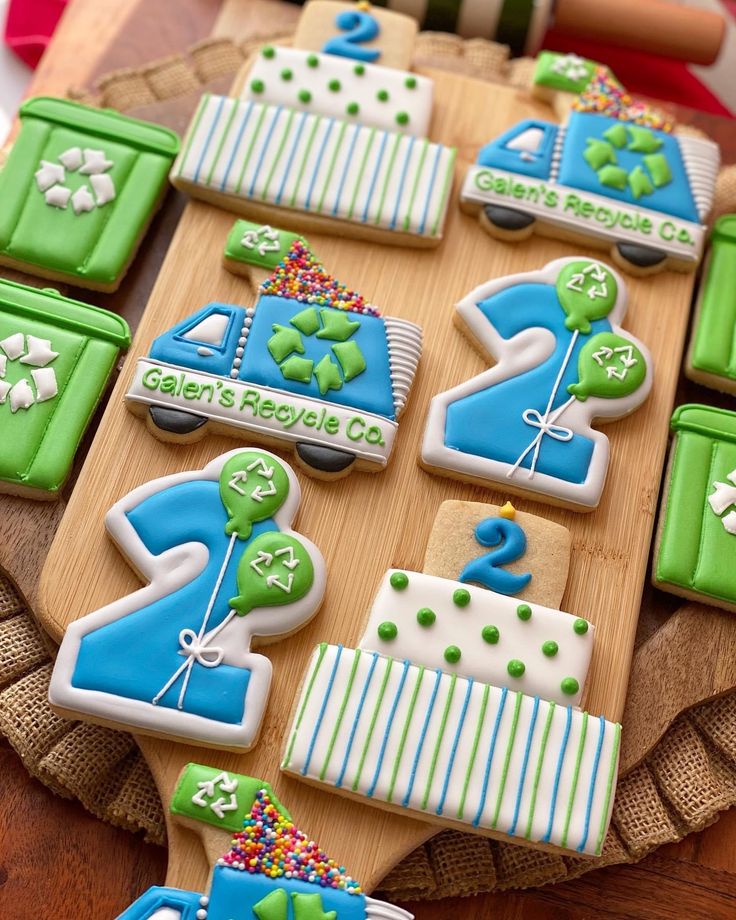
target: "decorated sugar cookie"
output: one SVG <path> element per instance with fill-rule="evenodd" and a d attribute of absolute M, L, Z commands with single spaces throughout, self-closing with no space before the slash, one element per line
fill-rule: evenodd
<path fill-rule="evenodd" d="M 205 893 L 167 887 L 152 887 L 121 915 L 117 920 L 413 920 L 412 915 L 402 909 L 365 895 L 357 881 L 300 830 L 268 784 L 261 780 L 196 764 L 187 764 L 180 777 L 170 807 L 173 820 L 204 837 L 202 823 L 206 823 L 208 850 L 220 843 L 221 848 Z"/>
<path fill-rule="evenodd" d="M 629 271 L 646 274 L 669 266 L 681 270 L 694 270 L 701 256 L 706 230 L 704 225 L 712 205 L 720 159 L 719 148 L 714 142 L 690 136 L 673 136 L 672 125 L 640 103 L 635 103 L 604 68 L 587 88 L 562 126 L 539 119 L 524 119 L 479 150 L 476 163 L 467 172 L 461 192 L 461 205 L 468 213 L 480 215 L 481 225 L 493 235 L 510 241 L 527 239 L 537 227 L 610 250 L 613 259 Z"/>
<path fill-rule="evenodd" d="M 736 610 L 736 413 L 704 405 L 683 405 L 675 411 L 671 423 L 674 434 L 667 483 L 661 508 L 653 574 L 654 585 L 675 594 L 731 610 Z"/>
<path fill-rule="evenodd" d="M 587 89 L 601 65 L 573 53 L 566 53 L 544 50 L 538 54 L 532 80 L 532 92 L 539 98 L 550 100 L 557 93 L 581 94 Z"/>
<path fill-rule="evenodd" d="M 146 416 L 152 433 L 165 440 L 192 441 L 210 430 L 248 439 L 285 442 L 292 446 L 306 471 L 324 479 L 346 475 L 354 468 L 382 470 L 390 458 L 401 412 L 407 400 L 421 352 L 421 328 L 406 320 L 383 317 L 359 295 L 331 277 L 300 240 L 295 241 L 286 258 L 261 287 L 255 309 L 212 302 L 153 341 L 149 357 L 139 359 L 126 400 L 131 411 Z"/>
<path fill-rule="evenodd" d="M 293 244 L 298 241 L 308 248 L 306 240 L 299 235 L 265 224 L 260 224 L 237 219 L 227 237 L 223 257 L 225 267 L 231 272 L 245 276 L 260 283 L 274 271 L 288 254 Z"/>
<path fill-rule="evenodd" d="M 189 194 L 263 222 L 273 221 L 296 230 L 319 231 L 412 246 L 430 246 L 440 243 L 453 175 L 456 150 L 428 140 L 433 94 L 433 82 L 407 70 L 417 25 L 408 17 L 366 6 L 318 0 L 306 6 L 295 47 L 267 46 L 260 50 L 244 78 L 239 98 L 204 94 L 171 174 L 171 181 Z"/>
<path fill-rule="evenodd" d="M 46 278 L 103 291 L 117 289 L 166 190 L 166 177 L 180 146 L 177 136 L 163 127 L 61 99 L 39 97 L 26 101 L 20 109 L 21 128 L 0 174 L 0 264 Z"/>
<path fill-rule="evenodd" d="M 734 342 L 736 338 L 736 214 L 724 215 L 716 221 L 711 236 L 710 247 L 701 279 L 690 346 L 684 372 L 691 379 L 701 384 L 723 392 L 736 393 L 736 359 L 734 353 Z"/>
<path fill-rule="evenodd" d="M 494 363 L 494 367 L 432 399 L 419 461 L 426 469 L 479 484 L 492 484 L 513 492 L 531 493 L 582 512 L 597 507 L 605 480 L 609 455 L 608 437 L 592 427 L 594 419 L 619 418 L 632 412 L 646 399 L 652 384 L 652 361 L 645 346 L 619 326 L 626 311 L 626 290 L 622 278 L 604 263 L 578 256 L 555 260 L 540 270 L 511 276 L 484 283 L 457 304 L 456 323 Z"/>
<path fill-rule="evenodd" d="M 512 586 L 505 563 L 512 556 L 527 565 L 514 528 L 501 529 L 501 521 L 516 523 L 524 537 L 523 522 L 490 506 L 474 531 L 483 568 L 468 575 L 475 558 L 467 559 L 454 578 L 396 569 L 389 570 L 380 585 L 362 638 L 355 649 L 323 643 L 315 650 L 305 674 L 286 738 L 282 770 L 296 777 L 424 820 L 595 856 L 601 852 L 613 805 L 621 727 L 578 708 L 590 661 L 594 629 L 588 620 L 537 603 L 536 569 Z M 507 590 L 532 590 L 526 600 L 480 587 L 489 569 L 507 575 Z M 453 507 L 435 527 L 446 527 L 448 515 L 468 527 L 467 510 Z M 499 537 L 493 544 L 484 538 L 494 526 Z"/>
<path fill-rule="evenodd" d="M 114 314 L 65 297 L 50 289 L 42 290 L 0 279 L 0 491 L 36 498 L 56 498 L 69 472 L 80 440 L 102 394 L 119 355 L 130 344 L 130 332 L 124 320 Z"/>
<path fill-rule="evenodd" d="M 114 505 L 106 515 L 106 529 L 130 566 L 140 575 L 146 586 L 69 625 L 51 679 L 49 698 L 54 709 L 64 715 L 215 747 L 244 750 L 255 744 L 268 698 L 272 669 L 269 659 L 250 650 L 252 644 L 292 634 L 317 613 L 325 588 L 324 562 L 318 548 L 290 528 L 300 503 L 300 489 L 293 471 L 274 455 L 262 450 L 238 449 L 217 457 L 203 469 L 164 477 L 138 487 Z"/>

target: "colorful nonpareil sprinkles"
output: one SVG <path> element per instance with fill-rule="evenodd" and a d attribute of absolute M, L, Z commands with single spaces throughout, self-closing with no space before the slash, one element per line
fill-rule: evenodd
<path fill-rule="evenodd" d="M 361 295 L 351 290 L 328 274 L 324 267 L 301 241 L 297 240 L 269 278 L 260 286 L 260 294 L 283 297 L 306 303 L 335 308 L 358 313 L 378 316 L 379 312 L 375 307 L 368 305 Z"/>
<path fill-rule="evenodd" d="M 234 835 L 230 851 L 218 860 L 218 864 L 254 874 L 261 874 L 274 879 L 281 878 L 298 880 L 327 888 L 342 890 L 349 894 L 362 894 L 360 885 L 345 873 L 345 869 L 326 856 L 314 841 L 309 840 L 302 832 L 273 805 L 267 791 L 263 788 L 257 794 L 249 815 L 244 821 L 243 830 Z"/>
<path fill-rule="evenodd" d="M 573 104 L 573 109 L 580 112 L 592 112 L 666 132 L 673 131 L 673 123 L 661 112 L 643 102 L 634 100 L 624 89 L 606 67 L 599 67 L 587 87 Z"/>

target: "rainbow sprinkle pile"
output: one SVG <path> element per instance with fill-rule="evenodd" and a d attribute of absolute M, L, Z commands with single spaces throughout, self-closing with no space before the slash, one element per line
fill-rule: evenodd
<path fill-rule="evenodd" d="M 234 835 L 230 851 L 218 860 L 218 864 L 254 874 L 262 874 L 272 878 L 294 879 L 328 888 L 343 890 L 349 894 L 362 894 L 358 883 L 345 873 L 344 869 L 323 853 L 315 842 L 309 840 L 291 821 L 281 814 L 272 802 L 267 790 L 262 789 L 257 794 L 249 815 L 244 822 L 243 830 Z"/>
<path fill-rule="evenodd" d="M 376 308 L 366 303 L 362 295 L 350 290 L 331 276 L 302 241 L 297 240 L 269 278 L 260 285 L 260 294 L 283 297 L 306 303 L 376 316 L 380 315 Z"/>
<path fill-rule="evenodd" d="M 573 104 L 573 110 L 581 112 L 592 112 L 669 133 L 673 128 L 673 123 L 662 113 L 645 103 L 633 99 L 617 81 L 607 67 L 598 67 L 590 83 Z"/>

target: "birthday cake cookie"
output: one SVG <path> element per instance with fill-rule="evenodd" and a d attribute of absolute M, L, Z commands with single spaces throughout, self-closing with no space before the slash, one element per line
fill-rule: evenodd
<path fill-rule="evenodd" d="M 0 264 L 43 277 L 101 291 L 113 291 L 118 287 L 168 186 L 167 175 L 180 146 L 178 136 L 163 127 L 66 100 L 40 97 L 27 100 L 19 109 L 21 128 L 0 174 Z"/>
<path fill-rule="evenodd" d="M 52 289 L 43 290 L 0 279 L 0 491 L 35 498 L 56 498 L 71 468 L 78 445 L 100 399 L 119 355 L 130 344 L 130 332 L 124 320 L 110 312 L 64 297 Z"/>
<path fill-rule="evenodd" d="M 736 412 L 702 405 L 683 405 L 674 412 L 671 424 L 674 436 L 659 523 L 652 580 L 655 586 L 687 598 L 731 610 L 736 609 Z"/>
<path fill-rule="evenodd" d="M 264 450 L 244 449 L 222 454 L 201 470 L 175 474 L 140 485 L 114 505 L 105 517 L 107 532 L 146 586 L 70 624 L 62 642 L 50 682 L 49 699 L 54 710 L 65 716 L 212 747 L 246 751 L 255 744 L 269 695 L 273 665 L 267 657 L 251 651 L 251 646 L 291 635 L 316 614 L 325 590 L 325 566 L 320 552 L 310 541 L 290 528 L 300 503 L 300 488 L 294 473 L 284 462 Z"/>
<path fill-rule="evenodd" d="M 152 887 L 123 913 L 117 920 L 256 920 L 413 920 L 412 915 L 402 909 L 367 896 L 355 880 L 297 827 L 268 784 L 252 777 L 223 772 L 190 763 L 184 769 L 172 798 L 171 811 L 175 821 L 195 830 L 200 821 L 222 830 L 224 852 L 214 866 L 206 893 L 166 887 Z M 225 850 L 226 833 L 230 838 L 230 845 Z"/>
<path fill-rule="evenodd" d="M 619 326 L 627 309 L 624 280 L 606 264 L 582 257 L 570 257 L 553 261 L 539 271 L 518 274 L 485 283 L 466 296 L 456 307 L 455 322 L 494 364 L 490 369 L 432 399 L 419 461 L 428 470 L 479 484 L 493 484 L 513 492 L 530 493 L 581 512 L 598 506 L 610 457 L 608 437 L 591 427 L 594 419 L 620 418 L 634 411 L 646 398 L 652 386 L 652 361 L 644 345 Z"/>
<path fill-rule="evenodd" d="M 276 270 L 260 287 L 260 295 L 254 308 L 212 302 L 154 340 L 148 357 L 139 359 L 126 401 L 132 412 L 146 417 L 151 433 L 163 440 L 194 441 L 209 431 L 292 446 L 301 465 L 312 475 L 327 479 L 345 476 L 354 468 L 376 471 L 385 468 L 392 452 L 399 417 L 405 407 L 421 353 L 421 328 L 407 320 L 383 317 L 363 297 L 332 278 L 298 238 Z"/>
<path fill-rule="evenodd" d="M 191 123 L 181 153 L 171 172 L 171 182 L 191 195 L 264 222 L 274 221 L 297 230 L 324 232 L 410 246 L 431 246 L 440 243 L 449 198 L 456 150 L 428 140 L 434 83 L 401 67 L 411 51 L 417 26 L 408 17 L 389 11 L 343 3 L 317 2 L 306 5 L 295 47 L 265 46 L 255 57 L 237 97 L 205 94 Z"/>
<path fill-rule="evenodd" d="M 514 520 L 493 514 L 475 527 L 478 558 L 469 560 L 453 579 L 399 569 L 388 570 L 380 586 L 357 649 L 323 643 L 315 649 L 302 683 L 287 736 L 282 769 L 293 776 L 365 802 L 446 825 L 588 855 L 600 854 L 610 818 L 617 773 L 620 726 L 578 708 L 590 663 L 594 630 L 589 620 L 572 615 L 514 595 L 534 582 L 535 572 L 514 575 L 503 568 L 503 555 L 524 558 Z M 507 595 L 481 587 L 491 569 L 503 579 Z M 483 554 L 483 546 L 497 548 Z"/>
<path fill-rule="evenodd" d="M 707 230 L 704 225 L 712 206 L 720 160 L 719 147 L 711 141 L 687 135 L 673 136 L 671 124 L 664 117 L 631 99 L 607 70 L 601 68 L 587 86 L 563 125 L 535 118 L 523 120 L 480 149 L 475 164 L 467 171 L 460 195 L 461 205 L 466 212 L 479 215 L 481 225 L 495 237 L 512 241 L 527 239 L 536 229 L 566 239 L 572 237 L 610 251 L 612 259 L 628 271 L 644 275 L 667 267 L 692 271 L 699 263 Z"/>

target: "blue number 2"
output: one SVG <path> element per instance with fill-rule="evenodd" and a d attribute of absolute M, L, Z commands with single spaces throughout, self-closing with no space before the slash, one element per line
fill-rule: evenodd
<path fill-rule="evenodd" d="M 525 553 L 527 545 L 526 535 L 521 527 L 513 521 L 505 518 L 487 518 L 479 523 L 475 530 L 475 539 L 483 546 L 498 548 L 469 562 L 464 568 L 458 579 L 463 583 L 471 582 L 480 584 L 495 592 L 507 595 L 513 595 L 523 590 L 532 578 L 531 573 L 515 574 L 498 567 L 517 560 Z"/>
<path fill-rule="evenodd" d="M 366 12 L 346 10 L 336 16 L 335 24 L 338 28 L 347 34 L 336 36 L 330 39 L 323 45 L 322 52 L 369 63 L 374 62 L 380 55 L 380 50 L 359 47 L 361 43 L 370 41 L 377 37 L 380 31 L 378 23 L 374 17 Z"/>

